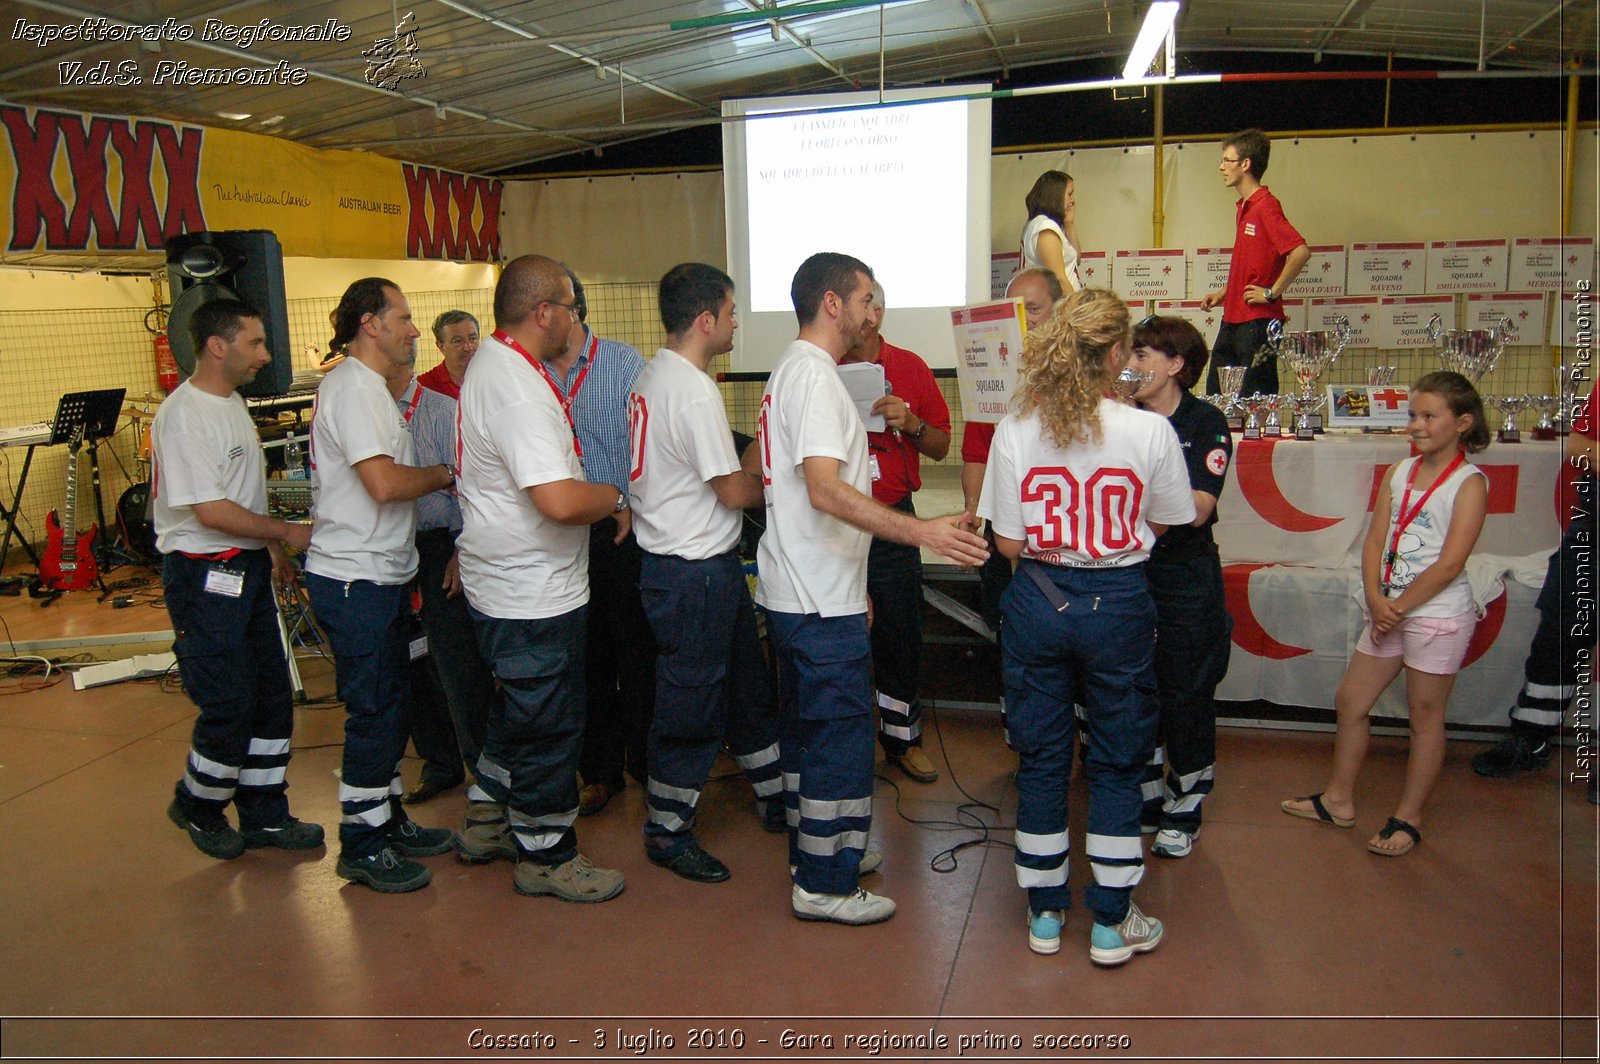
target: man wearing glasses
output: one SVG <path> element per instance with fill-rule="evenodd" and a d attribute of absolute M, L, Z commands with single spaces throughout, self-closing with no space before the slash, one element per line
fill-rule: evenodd
<path fill-rule="evenodd" d="M 1219 393 L 1218 365 L 1247 366 L 1240 395 L 1275 394 L 1278 388 L 1277 364 L 1270 359 L 1255 367 L 1250 364 L 1266 341 L 1267 322 L 1286 318 L 1280 301 L 1311 255 L 1304 239 L 1286 218 L 1279 201 L 1262 182 L 1270 155 L 1270 141 L 1262 131 L 1251 127 L 1225 140 L 1219 169 L 1227 187 L 1237 191 L 1236 235 L 1225 289 L 1207 294 L 1201 304 L 1207 310 L 1223 305 L 1223 322 L 1215 342 L 1207 384 L 1208 393 Z"/>
<path fill-rule="evenodd" d="M 464 527 L 458 542 L 459 571 L 481 650 L 501 684 L 502 698 L 492 705 L 457 853 L 470 862 L 515 858 L 514 889 L 521 894 L 551 896 L 574 902 L 603 902 L 621 892 L 625 881 L 619 872 L 594 866 L 579 852 L 574 824 L 579 811 L 576 773 L 584 726 L 584 661 L 590 591 L 588 577 L 589 527 L 606 515 L 626 516 L 627 498 L 615 485 L 586 477 L 587 447 L 582 447 L 552 366 L 577 324 L 573 288 L 560 262 L 531 254 L 511 261 L 503 272 L 494 295 L 495 331 L 482 344 L 462 388 L 458 418 L 459 497 Z"/>

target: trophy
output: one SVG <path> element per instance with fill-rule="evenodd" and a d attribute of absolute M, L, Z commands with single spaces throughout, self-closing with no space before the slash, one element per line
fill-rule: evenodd
<path fill-rule="evenodd" d="M 1534 440 L 1553 441 L 1558 437 L 1558 429 L 1554 417 L 1560 408 L 1561 396 L 1531 395 L 1524 396 L 1531 407 L 1539 413 L 1540 417 L 1532 432 Z"/>
<path fill-rule="evenodd" d="M 1239 412 L 1241 408 L 1239 394 L 1247 367 L 1241 366 L 1224 365 L 1216 367 L 1219 382 L 1222 392 L 1228 401 L 1226 405 L 1221 407 L 1223 413 L 1229 416 L 1229 431 L 1240 431 L 1243 427 L 1243 419 Z"/>
<path fill-rule="evenodd" d="M 1524 395 L 1520 396 L 1486 396 L 1487 401 L 1506 416 L 1498 434 L 1498 442 L 1505 444 L 1521 443 L 1520 432 L 1516 423 L 1517 415 L 1531 404 L 1531 396 Z"/>
<path fill-rule="evenodd" d="M 1491 329 L 1443 329 L 1441 316 L 1435 312 L 1428 321 L 1427 332 L 1446 369 L 1460 373 L 1477 386 L 1483 374 L 1494 369 L 1509 342 L 1517 339 L 1516 328 L 1503 314 Z"/>
<path fill-rule="evenodd" d="M 1563 436 L 1569 434 L 1571 422 L 1577 400 L 1577 393 L 1587 368 L 1583 365 L 1562 364 L 1554 367 L 1555 390 L 1560 402 L 1555 421 L 1556 434 Z"/>
<path fill-rule="evenodd" d="M 1144 372 L 1134 369 L 1131 365 L 1123 368 L 1113 380 L 1112 386 L 1113 394 L 1120 401 L 1131 404 L 1135 395 L 1149 385 L 1154 378 L 1154 371 Z"/>
<path fill-rule="evenodd" d="M 1279 433 L 1276 411 L 1278 396 L 1259 394 L 1236 399 L 1234 403 L 1248 414 L 1248 419 L 1244 422 L 1242 438 L 1246 440 L 1258 440 L 1263 438 L 1263 428 L 1260 418 L 1262 413 L 1270 412 L 1268 420 L 1271 436 L 1276 437 Z"/>
<path fill-rule="evenodd" d="M 1282 321 L 1272 320 L 1267 325 L 1268 340 L 1262 352 L 1269 348 L 1278 358 L 1281 365 L 1288 365 L 1300 386 L 1299 396 L 1291 401 L 1296 415 L 1296 438 L 1310 441 L 1323 427 L 1318 413 L 1323 399 L 1315 395 L 1315 381 L 1334 362 L 1350 342 L 1354 334 L 1347 318 L 1341 315 L 1330 319 L 1334 327 L 1331 331 L 1284 332 Z"/>
<path fill-rule="evenodd" d="M 1285 405 L 1289 397 L 1281 394 L 1274 394 L 1261 397 L 1268 402 L 1268 416 L 1262 427 L 1262 438 L 1272 439 L 1281 438 L 1286 435 L 1279 417 L 1279 409 Z"/>
<path fill-rule="evenodd" d="M 1394 365 L 1375 365 L 1366 368 L 1366 380 L 1369 390 L 1369 402 L 1370 400 L 1370 389 L 1383 388 L 1392 386 L 1397 369 Z M 1365 427 L 1361 431 L 1369 434 L 1393 432 L 1391 428 Z"/>

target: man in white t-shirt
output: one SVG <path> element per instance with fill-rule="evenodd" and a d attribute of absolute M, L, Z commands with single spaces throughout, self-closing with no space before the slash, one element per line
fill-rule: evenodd
<path fill-rule="evenodd" d="M 175 634 L 174 651 L 185 690 L 200 709 L 184 774 L 167 814 L 209 856 L 230 860 L 252 846 L 310 850 L 324 843 L 323 827 L 300 822 L 288 813 L 286 774 L 293 718 L 291 686 L 281 641 L 273 582 L 292 583 L 296 572 L 278 543 L 304 550 L 310 539 L 310 527 L 267 517 L 265 470 L 258 434 L 237 388 L 251 381 L 271 360 L 260 313 L 235 300 L 218 300 L 202 305 L 189 322 L 196 362 L 192 375 L 161 405 L 152 430 L 154 524 L 163 561 L 163 592 Z M 239 831 L 228 823 L 224 810 L 231 800 L 239 811 Z"/>
<path fill-rule="evenodd" d="M 876 537 L 932 549 L 963 565 L 980 565 L 988 556 L 982 539 L 962 529 L 963 515 L 920 520 L 871 499 L 866 431 L 837 372 L 837 362 L 862 342 L 873 303 L 872 271 L 856 258 L 836 253 L 817 253 L 801 264 L 790 287 L 800 333 L 779 357 L 763 396 L 759 418 L 759 453 L 768 509 L 767 528 L 758 550 L 758 601 L 764 608 L 783 680 L 781 745 L 785 792 L 791 822 L 792 909 L 802 919 L 869 925 L 892 917 L 895 903 L 857 887 L 870 827 L 873 763 L 872 681 L 867 612 L 866 569 L 870 539 Z"/>
<path fill-rule="evenodd" d="M 405 295 L 391 281 L 374 277 L 353 282 L 334 311 L 331 351 L 346 356 L 319 385 L 311 432 L 312 459 L 316 473 L 313 532 L 306 560 L 306 585 L 317 617 L 334 651 L 338 695 L 346 707 L 345 742 L 339 792 L 342 810 L 338 875 L 387 894 L 426 887 L 431 873 L 411 858 L 442 853 L 451 848 L 451 831 L 421 828 L 409 820 L 401 804 L 400 762 L 406 744 L 405 707 L 409 700 L 407 586 L 417 571 L 414 500 L 453 483 L 448 466 L 415 467 L 415 446 L 390 392 L 390 381 L 411 375 L 418 335 Z"/>
<path fill-rule="evenodd" d="M 767 826 L 786 831 L 775 715 L 749 591 L 737 550 L 744 509 L 763 504 L 760 476 L 742 470 L 720 393 L 706 371 L 711 358 L 731 350 L 736 323 L 732 280 L 717 267 L 689 262 L 671 269 L 659 283 L 659 307 L 669 338 L 635 382 L 629 410 L 633 455 L 629 481 L 635 533 L 643 553 L 639 591 L 660 652 L 656 660 L 656 698 L 648 742 L 647 822 L 643 828 L 648 859 L 693 882 L 718 882 L 730 877 L 726 865 L 700 847 L 693 834 L 696 806 L 723 739 L 754 787 Z"/>
<path fill-rule="evenodd" d="M 496 330 L 481 343 L 462 388 L 458 420 L 459 490 L 464 527 L 458 542 L 460 579 L 471 609 L 480 647 L 502 686 L 503 700 L 492 707 L 458 852 L 469 861 L 515 856 L 514 886 L 517 892 L 579 902 L 604 902 L 622 891 L 625 879 L 614 870 L 595 867 L 578 850 L 574 824 L 578 811 L 577 767 L 583 736 L 589 524 L 615 514 L 622 537 L 631 525 L 626 495 L 615 486 L 586 481 L 575 430 L 547 363 L 563 351 L 575 320 L 573 287 L 560 262 L 531 254 L 507 264 L 495 291 Z"/>

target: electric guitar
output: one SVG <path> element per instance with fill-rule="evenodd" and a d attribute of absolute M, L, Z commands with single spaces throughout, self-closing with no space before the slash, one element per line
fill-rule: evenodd
<path fill-rule="evenodd" d="M 69 444 L 64 521 L 53 509 L 47 516 L 47 547 L 40 561 L 40 583 L 51 591 L 84 590 L 95 584 L 99 575 L 93 552 L 93 544 L 100 530 L 95 523 L 85 533 L 78 534 L 76 520 L 77 470 L 78 455 L 83 443 L 84 427 L 80 425 L 75 429 Z"/>

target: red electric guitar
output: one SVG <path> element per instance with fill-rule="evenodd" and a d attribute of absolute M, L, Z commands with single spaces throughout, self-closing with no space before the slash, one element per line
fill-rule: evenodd
<path fill-rule="evenodd" d="M 75 430 L 69 443 L 64 522 L 53 509 L 47 517 L 47 547 L 40 561 L 40 584 L 52 591 L 84 590 L 95 584 L 100 576 L 93 553 L 93 544 L 100 530 L 95 523 L 84 533 L 78 534 L 76 521 L 77 471 L 78 456 L 83 442 L 84 428 L 81 423 Z"/>

